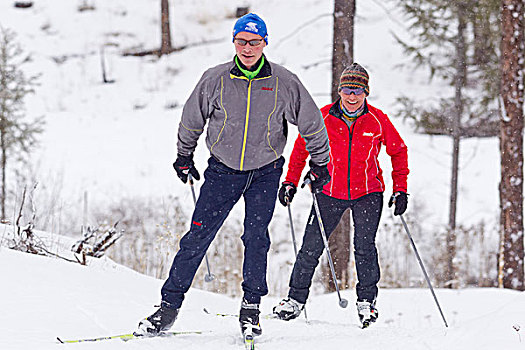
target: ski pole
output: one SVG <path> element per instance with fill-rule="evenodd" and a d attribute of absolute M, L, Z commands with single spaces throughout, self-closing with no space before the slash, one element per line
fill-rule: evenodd
<path fill-rule="evenodd" d="M 214 280 L 215 276 L 211 273 L 210 268 L 209 262 L 208 260 L 207 253 L 205 253 L 205 258 L 207 269 L 207 273 L 205 276 L 205 282 L 210 282 Z M 194 187 L 193 178 L 190 172 L 188 175 L 188 180 L 191 190 L 194 203 L 196 206 L 196 201 L 197 203 Z"/>
<path fill-rule="evenodd" d="M 398 215 L 400 216 L 402 223 L 408 236 L 417 259 L 422 270 L 427 283 L 430 290 L 432 294 L 436 304 L 438 308 L 445 325 L 448 329 L 448 325 L 437 298 L 432 286 L 432 285 L 425 268 L 412 237 L 410 233 L 407 225 L 402 214 Z"/>
<path fill-rule="evenodd" d="M 293 245 L 296 259 L 297 260 L 298 253 L 297 248 L 296 242 L 294 229 L 291 210 L 290 203 L 287 203 L 289 217 L 291 232 Z M 304 313 L 306 321 L 307 323 L 308 321 L 308 319 L 306 310 L 306 306 L 304 306 Z"/>
<path fill-rule="evenodd" d="M 339 300 L 339 307 L 346 308 L 348 304 L 347 300 L 341 297 L 339 288 L 336 276 L 333 261 L 330 252 L 328 242 L 324 228 L 318 203 L 317 198 L 315 193 L 311 187 L 311 180 L 307 179 L 303 183 L 309 185 L 312 194 L 313 202 L 320 230 L 324 244 L 328 259 L 330 267 L 333 280 L 335 285 Z"/>

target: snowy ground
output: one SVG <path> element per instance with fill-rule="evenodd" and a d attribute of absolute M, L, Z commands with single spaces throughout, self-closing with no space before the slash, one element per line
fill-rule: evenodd
<path fill-rule="evenodd" d="M 144 339 L 127 342 L 115 340 L 94 343 L 60 344 L 56 341 L 57 335 L 63 339 L 86 338 L 128 333 L 135 328 L 138 321 L 153 311 L 153 305 L 158 302 L 161 281 L 141 275 L 107 259 L 95 260 L 87 267 L 55 259 L 21 253 L 0 247 L 0 274 L 1 278 L 0 299 L 0 349 L 11 350 L 46 349 L 204 349 L 243 349 L 237 319 L 207 315 L 202 311 L 205 306 L 210 312 L 237 313 L 241 301 L 191 288 L 173 329 L 182 331 L 199 330 L 206 333 L 199 335 L 188 335 L 159 339 Z M 353 291 L 343 291 L 341 295 L 349 300 L 349 308 L 339 309 L 336 293 L 312 297 L 307 306 L 309 324 L 302 318 L 288 322 L 276 320 L 261 320 L 264 333 L 259 340 L 257 349 L 396 349 L 405 350 L 438 349 L 457 350 L 474 349 L 525 349 L 525 330 L 516 331 L 513 326 L 525 327 L 525 293 L 494 289 L 436 290 L 450 327 L 445 328 L 429 291 L 425 289 L 382 289 L 378 300 L 379 318 L 377 323 L 365 330 L 359 329 Z M 268 314 L 279 299 L 269 296 L 263 299 L 262 312 Z M 70 243 L 66 238 L 63 245 Z"/>

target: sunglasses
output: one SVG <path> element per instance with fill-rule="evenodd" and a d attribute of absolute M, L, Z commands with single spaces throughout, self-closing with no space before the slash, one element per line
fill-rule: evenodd
<path fill-rule="evenodd" d="M 361 95 L 366 92 L 365 91 L 363 88 L 355 88 L 353 89 L 345 87 L 340 89 L 341 92 L 346 95 L 352 95 L 350 94 L 354 93 L 354 95 L 359 96 L 357 95 Z"/>
<path fill-rule="evenodd" d="M 256 46 L 260 45 L 263 39 L 243 40 L 245 39 L 234 39 L 234 40 L 238 45 L 242 46 L 246 46 L 246 44 L 249 44 L 251 46 Z"/>

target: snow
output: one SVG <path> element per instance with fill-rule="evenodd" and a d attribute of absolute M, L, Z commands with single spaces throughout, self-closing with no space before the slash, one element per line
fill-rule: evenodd
<path fill-rule="evenodd" d="M 0 349 L 16 350 L 21 349 L 159 349 L 243 349 L 238 322 L 235 317 L 220 317 L 203 313 L 203 307 L 214 313 L 238 313 L 240 300 L 196 289 L 190 290 L 172 331 L 204 331 L 202 335 L 182 335 L 171 338 L 134 340 L 129 342 L 114 340 L 93 343 L 59 344 L 55 337 L 65 340 L 125 334 L 135 329 L 139 320 L 153 312 L 162 281 L 141 275 L 106 258 L 92 260 L 85 266 L 56 259 L 22 253 L 0 247 L 0 274 L 2 281 L 0 292 L 0 328 L 3 334 L 0 338 Z M 348 308 L 340 309 L 336 293 L 312 297 L 307 304 L 308 324 L 303 317 L 288 322 L 270 319 L 260 320 L 264 332 L 257 345 L 257 349 L 334 349 L 349 348 L 418 350 L 423 349 L 524 349 L 525 332 L 521 329 L 525 322 L 525 294 L 511 290 L 495 289 L 435 290 L 449 326 L 445 327 L 431 294 L 428 289 L 381 289 L 378 302 L 379 320 L 366 330 L 360 329 L 355 306 L 355 296 L 352 290 L 342 290 L 342 297 L 349 300 Z M 262 313 L 268 314 L 279 300 L 275 297 L 264 297 L 261 305 Z M 51 236 L 65 248 L 71 242 L 65 237 Z"/>
<path fill-rule="evenodd" d="M 33 55 L 27 73 L 42 74 L 36 94 L 27 100 L 28 116 L 45 116 L 46 124 L 40 147 L 32 159 L 30 171 L 48 192 L 37 193 L 37 209 L 41 214 L 44 200 L 55 204 L 50 214 L 49 240 L 53 251 L 65 252 L 73 242 L 59 234 L 63 221 L 80 222 L 84 195 L 89 194 L 89 208 L 101 208 L 131 196 L 159 197 L 178 196 L 182 202 L 192 203 L 189 190 L 176 177 L 171 166 L 175 156 L 176 131 L 183 103 L 206 68 L 231 59 L 234 53 L 231 40 L 234 7 L 247 4 L 267 22 L 270 42 L 265 52 L 270 60 L 284 65 L 299 77 L 321 107 L 329 102 L 333 2 L 318 0 L 261 1 L 237 0 L 171 0 L 173 46 L 210 40 L 218 42 L 192 47 L 165 57 L 122 57 L 122 51 L 157 48 L 160 44 L 159 1 L 146 0 L 87 1 L 96 10 L 77 12 L 78 0 L 36 1 L 32 9 L 15 9 L 12 1 L 0 1 L 0 26 L 15 30 L 24 49 Z M 204 315 L 202 308 L 225 313 L 238 313 L 239 300 L 191 288 L 174 329 L 211 331 L 205 334 L 172 338 L 63 345 L 56 343 L 56 335 L 66 339 L 97 337 L 131 332 L 139 320 L 154 311 L 162 281 L 143 276 L 108 259 L 93 260 L 87 267 L 58 260 L 19 253 L 0 247 L 0 330 L 0 349 L 98 348 L 200 349 L 241 347 L 237 319 Z M 264 334 L 259 343 L 261 349 L 319 348 L 414 349 L 524 349 L 525 302 L 523 293 L 494 289 L 437 290 L 437 295 L 450 326 L 446 330 L 428 289 L 381 289 L 378 304 L 380 319 L 369 330 L 358 329 L 354 290 L 342 290 L 342 296 L 350 301 L 348 309 L 339 309 L 336 294 L 313 295 L 307 307 L 310 325 L 303 318 L 289 322 L 262 320 Z M 448 223 L 452 139 L 415 134 L 411 127 L 396 116 L 395 98 L 402 95 L 432 101 L 453 95 L 453 89 L 436 80 L 429 81 L 427 71 L 398 68 L 408 60 L 390 32 L 406 39 L 406 25 L 398 11 L 377 1 L 357 1 L 355 57 L 371 74 L 369 102 L 388 114 L 409 147 L 409 217 L 416 207 L 425 232 L 430 238 Z M 497 138 L 461 140 L 458 224 L 474 224 L 484 220 L 488 226 L 498 222 L 499 144 Z M 271 296 L 263 299 L 263 313 L 269 313 L 285 289 L 289 274 L 282 273 L 293 255 L 290 243 L 288 250 L 270 260 Z M 299 190 L 293 203 L 294 225 L 300 238 L 311 204 L 309 192 Z M 278 205 L 270 229 L 274 241 L 290 242 L 286 209 Z M 208 154 L 202 137 L 195 156 L 197 168 L 203 172 Z M 112 84 L 101 84 L 100 52 L 103 47 Z M 390 161 L 384 152 L 380 160 L 390 193 Z M 289 155 L 297 130 L 292 126 L 285 156 Z M 236 219 L 243 216 L 241 203 L 230 216 Z M 416 264 L 414 256 L 402 256 Z M 393 215 L 386 208 L 383 218 Z"/>

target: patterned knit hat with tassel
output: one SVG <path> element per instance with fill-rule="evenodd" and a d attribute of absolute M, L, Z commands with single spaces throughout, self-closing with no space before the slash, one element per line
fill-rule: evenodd
<path fill-rule="evenodd" d="M 350 67 L 346 68 L 341 75 L 338 89 L 340 90 L 345 87 L 352 89 L 361 88 L 363 89 L 368 97 L 370 91 L 368 83 L 369 81 L 369 76 L 366 70 L 362 66 L 357 63 L 353 63 Z"/>

